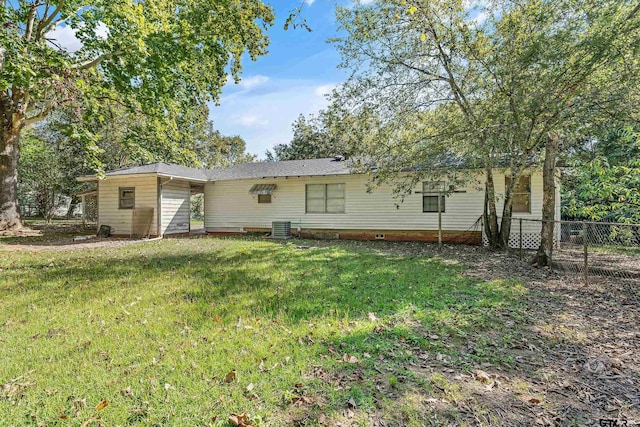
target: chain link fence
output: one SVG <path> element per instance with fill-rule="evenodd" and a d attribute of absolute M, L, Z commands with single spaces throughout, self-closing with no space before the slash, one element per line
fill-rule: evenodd
<path fill-rule="evenodd" d="M 552 268 L 557 271 L 579 276 L 586 284 L 593 279 L 606 278 L 620 280 L 632 280 L 640 283 L 640 224 L 579 221 L 554 221 L 554 249 L 552 255 Z M 532 259 L 540 244 L 543 220 L 513 218 L 509 246 L 513 254 L 524 260 Z M 488 242 L 483 234 L 484 244 Z"/>

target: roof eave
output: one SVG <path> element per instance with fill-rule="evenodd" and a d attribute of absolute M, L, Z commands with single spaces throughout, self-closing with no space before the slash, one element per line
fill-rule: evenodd
<path fill-rule="evenodd" d="M 186 177 L 172 174 L 162 173 L 157 173 L 158 176 L 165 177 L 169 177 L 175 179 L 180 179 L 184 180 L 200 182 L 205 183 L 211 181 L 207 179 L 197 178 Z"/>

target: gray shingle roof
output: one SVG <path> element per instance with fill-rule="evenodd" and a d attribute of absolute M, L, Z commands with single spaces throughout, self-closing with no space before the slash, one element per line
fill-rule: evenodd
<path fill-rule="evenodd" d="M 205 174 L 205 170 L 172 164 L 168 164 L 161 162 L 156 163 L 130 167 L 106 172 L 105 176 L 117 176 L 139 174 L 157 174 L 206 181 L 207 177 Z"/>
<path fill-rule="evenodd" d="M 343 175 L 350 174 L 350 162 L 346 161 L 337 161 L 332 158 L 326 158 L 322 159 L 294 160 L 287 161 L 248 163 L 235 165 L 227 168 L 205 170 L 208 179 L 212 181 L 254 178 L 288 177 L 297 176 L 328 175 Z"/>
<path fill-rule="evenodd" d="M 288 161 L 247 163 L 231 166 L 227 168 L 205 169 L 194 168 L 161 162 L 109 171 L 105 174 L 107 177 L 140 174 L 157 174 L 203 181 L 213 181 L 256 178 L 264 178 L 319 175 L 346 175 L 351 173 L 349 161 L 338 161 L 332 158 L 323 159 L 295 160 Z"/>

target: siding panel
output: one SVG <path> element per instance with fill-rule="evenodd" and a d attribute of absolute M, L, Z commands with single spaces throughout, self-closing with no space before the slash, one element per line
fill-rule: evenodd
<path fill-rule="evenodd" d="M 226 228 L 271 228 L 271 221 L 292 221 L 292 229 L 341 229 L 356 230 L 360 229 L 381 230 L 438 230 L 438 213 L 422 213 L 422 194 L 407 195 L 403 203 L 393 198 L 392 186 L 384 185 L 367 194 L 367 177 L 363 175 L 346 176 L 302 177 L 221 181 L 205 184 L 205 230 L 210 231 Z M 446 199 L 446 212 L 442 214 L 443 230 L 465 231 L 472 228 L 483 212 L 484 195 L 482 174 L 477 174 L 470 178 L 468 183 L 457 189 L 467 191 L 463 193 L 453 193 Z M 305 209 L 305 184 L 345 183 L 346 205 L 344 214 L 306 214 Z M 532 194 L 531 213 L 514 214 L 514 218 L 540 218 L 542 202 L 542 178 L 540 173 L 535 173 L 531 179 Z M 247 192 L 255 184 L 278 184 L 272 195 L 272 204 L 258 204 L 256 196 L 252 196 Z M 496 171 L 496 190 L 500 197 L 504 192 L 504 172 Z M 419 185 L 414 191 L 422 191 Z"/>
<path fill-rule="evenodd" d="M 161 185 L 161 234 L 172 234 L 189 232 L 190 226 L 190 199 L 191 191 L 189 181 L 172 180 Z"/>
<path fill-rule="evenodd" d="M 157 234 L 157 179 L 155 175 L 150 176 L 124 177 L 109 177 L 103 180 L 99 181 L 98 186 L 99 190 L 98 199 L 99 212 L 98 225 L 107 225 L 112 227 L 112 234 L 123 235 L 129 235 L 131 232 L 132 210 L 128 209 L 119 209 L 119 187 L 135 187 L 135 207 L 147 207 L 154 208 L 154 215 L 150 230 L 152 235 Z"/>
<path fill-rule="evenodd" d="M 438 213 L 422 213 L 422 194 L 409 194 L 402 203 L 393 197 L 391 185 L 384 185 L 367 194 L 367 177 L 363 175 L 343 176 L 281 178 L 275 179 L 219 181 L 205 184 L 205 230 L 210 231 L 229 227 L 260 228 L 271 228 L 271 221 L 291 221 L 293 228 L 345 229 L 414 230 L 438 230 Z M 450 194 L 446 202 L 446 212 L 442 214 L 443 229 L 463 231 L 473 228 L 481 215 L 484 201 L 484 192 L 480 183 L 481 175 L 476 175 L 462 188 L 457 188 L 466 192 Z M 345 214 L 306 214 L 305 209 L 305 184 L 345 183 L 346 205 Z M 532 177 L 532 213 L 513 215 L 519 217 L 539 218 L 542 200 L 542 177 L 537 174 Z M 272 204 L 258 204 L 257 199 L 247 193 L 254 184 L 278 184 L 272 195 Z M 496 179 L 498 193 L 504 193 L 504 179 Z M 421 191 L 421 187 L 414 190 Z"/>

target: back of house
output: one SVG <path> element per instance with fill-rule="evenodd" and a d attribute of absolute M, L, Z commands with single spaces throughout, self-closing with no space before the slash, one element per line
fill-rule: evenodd
<path fill-rule="evenodd" d="M 327 238 L 437 241 L 440 227 L 443 241 L 478 244 L 482 241 L 481 219 L 484 201 L 484 174 L 477 170 L 460 170 L 456 187 L 445 181 L 420 182 L 401 200 L 394 196 L 394 183 L 385 184 L 371 188 L 372 172 L 355 174 L 348 160 L 336 158 L 247 163 L 219 169 L 201 169 L 161 163 L 139 166 L 107 172 L 101 180 L 91 176 L 80 177 L 80 181 L 97 181 L 98 199 L 98 225 L 109 225 L 116 236 L 128 236 L 146 228 L 150 236 L 176 236 L 190 234 L 190 201 L 193 194 L 204 194 L 204 232 L 211 234 L 270 232 L 274 222 L 290 223 L 292 234 L 307 237 Z M 522 177 L 514 187 L 513 217 L 529 219 L 540 218 L 542 207 L 542 176 L 539 170 L 533 168 L 531 173 Z M 538 223 L 525 222 L 524 239 L 528 246 L 535 246 L 540 231 Z M 503 193 L 508 180 L 504 170 L 495 170 L 496 192 Z M 143 209 L 154 212 L 140 223 L 142 215 L 135 212 Z M 559 188 L 556 192 L 556 215 L 559 220 Z"/>

